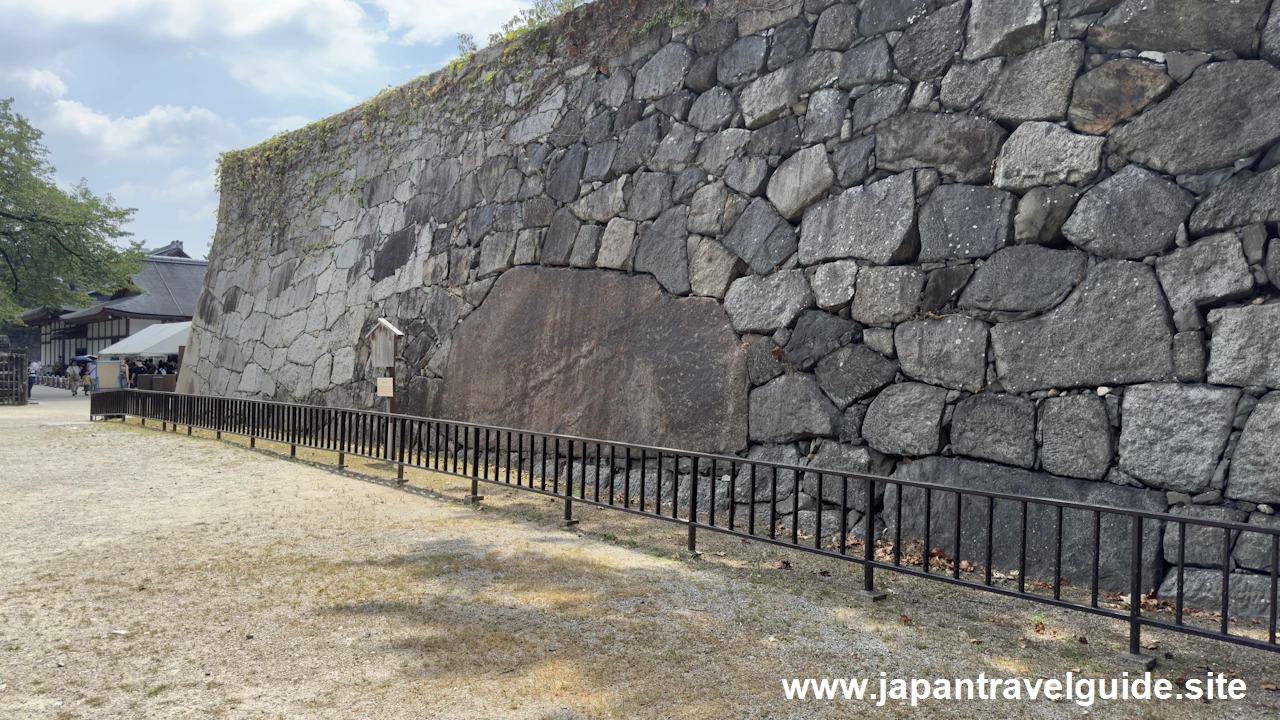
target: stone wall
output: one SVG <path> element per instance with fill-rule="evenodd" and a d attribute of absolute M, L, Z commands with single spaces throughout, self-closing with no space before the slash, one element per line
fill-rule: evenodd
<path fill-rule="evenodd" d="M 365 333 L 384 314 L 408 333 L 397 373 L 403 411 L 801 463 L 1275 526 L 1280 489 L 1280 17 L 1268 0 L 779 0 L 666 5 L 602 0 L 544 28 L 317 125 L 224 161 L 218 234 L 183 379 L 184 391 L 363 407 L 375 404 Z M 1211 590 L 1221 551 L 1190 553 L 1189 597 Z M 1241 572 L 1262 569 L 1269 556 L 1250 538 L 1237 542 L 1232 561 Z M 1155 585 L 1163 550 L 1156 527 L 1147 547 Z"/>

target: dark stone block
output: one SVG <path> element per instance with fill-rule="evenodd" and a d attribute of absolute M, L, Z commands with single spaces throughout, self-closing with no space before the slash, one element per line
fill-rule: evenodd
<path fill-rule="evenodd" d="M 373 265 L 373 281 L 377 282 L 391 276 L 408 262 L 416 247 L 416 228 L 410 226 L 390 234 L 376 253 Z"/>
<path fill-rule="evenodd" d="M 445 418 L 710 452 L 736 452 L 746 449 L 747 381 L 744 351 L 716 300 L 696 298 L 677 299 L 663 294 L 653 280 L 640 276 L 521 266 L 502 274 L 484 304 L 465 318 L 455 335 L 439 400 L 426 410 Z"/>

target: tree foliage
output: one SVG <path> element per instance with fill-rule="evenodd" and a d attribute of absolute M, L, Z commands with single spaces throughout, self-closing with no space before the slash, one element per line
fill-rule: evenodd
<path fill-rule="evenodd" d="M 101 198 L 91 193 L 84 180 L 66 192 L 57 186 L 46 148 L 40 142 L 43 133 L 11 109 L 12 99 L 0 99 L 0 323 L 15 320 L 23 310 L 39 307 L 85 306 L 91 303 L 89 293 L 110 293 L 129 285 L 130 276 L 140 270 L 143 253 L 138 242 L 117 242 L 132 235 L 122 228 L 135 210 L 117 207 L 110 195 Z"/>

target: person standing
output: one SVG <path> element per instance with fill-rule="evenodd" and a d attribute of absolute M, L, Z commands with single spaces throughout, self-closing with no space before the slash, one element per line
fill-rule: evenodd
<path fill-rule="evenodd" d="M 86 393 L 93 392 L 97 393 L 99 389 L 98 366 L 96 360 L 90 360 L 88 367 L 88 381 L 86 384 Z"/>
<path fill-rule="evenodd" d="M 128 385 L 129 364 L 126 359 L 122 357 L 119 363 L 119 368 L 118 383 L 119 389 L 125 389 Z"/>
<path fill-rule="evenodd" d="M 77 396 L 80 384 L 80 369 L 78 364 L 73 360 L 68 366 L 65 375 L 67 379 L 69 388 L 73 396 Z"/>
<path fill-rule="evenodd" d="M 28 399 L 30 398 L 33 387 L 35 383 L 41 367 L 39 360 L 33 360 L 29 363 L 28 370 Z"/>

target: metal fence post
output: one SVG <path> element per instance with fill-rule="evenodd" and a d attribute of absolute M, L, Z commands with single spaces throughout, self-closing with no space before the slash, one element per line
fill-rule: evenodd
<path fill-rule="evenodd" d="M 1141 604 L 1143 595 L 1142 588 L 1142 517 L 1136 514 L 1131 516 L 1130 595 L 1129 645 L 1128 652 L 1118 658 L 1120 664 L 1150 670 L 1155 666 L 1155 657 L 1141 655 Z"/>
<path fill-rule="evenodd" d="M 877 601 L 887 597 L 887 591 L 875 589 L 874 572 L 874 527 L 875 509 L 874 505 L 875 489 L 875 481 L 867 477 L 864 481 L 865 492 L 863 521 L 864 529 L 864 552 L 863 557 L 864 585 L 859 594 L 865 599 L 872 601 Z M 902 490 L 899 485 L 899 503 Z M 926 566 L 928 561 L 926 549 Z"/>

